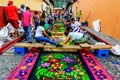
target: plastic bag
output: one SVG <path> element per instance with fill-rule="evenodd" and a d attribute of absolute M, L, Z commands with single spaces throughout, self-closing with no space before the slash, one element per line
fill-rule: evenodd
<path fill-rule="evenodd" d="M 0 49 L 4 43 L 3 41 L 0 41 Z"/>
<path fill-rule="evenodd" d="M 22 21 L 18 20 L 19 25 L 18 32 L 23 33 L 24 33 L 24 30 L 22 26 L 21 27 L 21 22 Z"/>
<path fill-rule="evenodd" d="M 117 46 L 113 46 L 111 50 L 115 55 L 120 55 L 120 45 L 115 45 Z"/>
<path fill-rule="evenodd" d="M 4 41 L 4 38 L 5 40 L 8 36 L 8 30 L 6 26 L 4 27 L 0 30 L 0 41 Z"/>
<path fill-rule="evenodd" d="M 96 45 L 107 45 L 103 42 L 98 42 L 96 43 L 94 44 Z"/>
<path fill-rule="evenodd" d="M 95 31 L 100 32 L 100 19 L 93 21 L 92 23 Z"/>
<path fill-rule="evenodd" d="M 14 33 L 14 28 L 9 22 L 6 26 L 8 29 L 9 34 L 10 33 Z"/>
<path fill-rule="evenodd" d="M 4 41 L 3 42 L 7 39 L 8 40 L 13 40 L 9 37 L 8 33 L 14 33 L 14 29 L 12 25 L 9 23 L 7 25 L 3 27 L 0 31 L 0 41 Z"/>

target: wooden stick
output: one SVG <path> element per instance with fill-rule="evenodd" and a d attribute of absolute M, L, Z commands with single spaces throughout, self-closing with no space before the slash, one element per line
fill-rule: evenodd
<path fill-rule="evenodd" d="M 43 44 L 37 43 L 34 44 L 30 43 L 18 43 L 13 46 L 18 47 L 22 47 L 29 48 L 36 47 L 43 48 Z"/>
<path fill-rule="evenodd" d="M 113 46 L 107 45 L 91 45 L 91 49 L 111 49 L 112 47 Z"/>
<path fill-rule="evenodd" d="M 90 48 L 92 46 L 87 43 L 83 43 L 85 44 L 80 44 L 79 43 L 80 47 L 85 48 Z"/>
<path fill-rule="evenodd" d="M 51 44 L 47 45 L 49 44 L 45 45 L 38 43 L 33 44 L 31 43 L 18 43 L 13 46 L 18 47 L 24 47 L 28 48 L 37 47 L 42 48 L 47 50 L 48 49 L 53 51 L 55 50 L 56 52 L 57 50 L 60 51 L 62 50 L 65 51 L 78 50 L 86 48 L 93 50 L 96 49 L 109 49 L 113 47 L 109 45 L 94 45 L 84 44 L 80 44 L 80 46 L 78 45 L 65 46 L 61 47 L 57 47 L 53 45 L 49 45 Z"/>

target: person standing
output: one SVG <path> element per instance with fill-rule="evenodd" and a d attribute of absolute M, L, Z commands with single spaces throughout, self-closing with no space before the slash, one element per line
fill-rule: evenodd
<path fill-rule="evenodd" d="M 40 21 L 39 18 L 38 11 L 35 11 L 33 17 L 34 22 L 35 26 L 35 31 L 40 24 L 39 21 Z"/>
<path fill-rule="evenodd" d="M 19 11 L 19 17 L 21 21 L 22 17 L 22 13 L 26 11 L 25 9 L 25 5 L 23 4 L 21 4 Z"/>
<path fill-rule="evenodd" d="M 22 13 L 22 25 L 25 32 L 25 39 L 29 41 L 32 39 L 31 28 L 32 17 L 32 13 L 30 12 L 30 8 L 28 7 L 26 7 L 26 11 Z"/>
<path fill-rule="evenodd" d="M 13 1 L 11 0 L 9 0 L 8 5 L 5 9 L 5 11 L 6 17 L 8 22 L 11 23 L 14 28 L 14 35 L 12 36 L 17 35 L 18 31 L 18 8 L 17 7 L 13 5 Z"/>
<path fill-rule="evenodd" d="M 61 18 L 61 14 L 62 13 L 58 12 L 58 17 L 59 21 Z"/>
<path fill-rule="evenodd" d="M 22 13 L 26 11 L 25 9 L 25 5 L 23 4 L 21 4 L 20 11 L 20 13 Z"/>
<path fill-rule="evenodd" d="M 53 20 L 54 18 L 55 12 L 53 10 L 52 15 Z"/>
<path fill-rule="evenodd" d="M 48 23 L 50 21 L 51 17 L 48 13 L 48 17 L 47 15 L 46 20 L 45 22 Z"/>
<path fill-rule="evenodd" d="M 77 21 L 79 22 L 82 15 L 82 13 L 80 9 L 79 12 L 77 14 Z"/>
<path fill-rule="evenodd" d="M 71 9 L 69 15 L 70 13 L 70 20 L 72 17 L 72 11 Z"/>
<path fill-rule="evenodd" d="M 42 21 L 45 21 L 46 15 L 44 10 L 43 13 L 41 15 Z"/>
<path fill-rule="evenodd" d="M 55 22 L 57 19 L 57 12 L 55 12 L 54 17 Z"/>

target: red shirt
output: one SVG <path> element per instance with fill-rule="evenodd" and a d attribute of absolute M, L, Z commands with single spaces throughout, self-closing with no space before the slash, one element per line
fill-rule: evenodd
<path fill-rule="evenodd" d="M 6 7 L 5 11 L 7 15 L 7 18 L 10 19 L 14 20 L 18 20 L 18 8 L 17 7 L 13 5 L 10 5 Z"/>

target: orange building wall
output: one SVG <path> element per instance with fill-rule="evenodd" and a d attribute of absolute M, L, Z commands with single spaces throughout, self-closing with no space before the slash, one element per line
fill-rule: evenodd
<path fill-rule="evenodd" d="M 15 2 L 13 4 L 19 8 L 21 4 L 26 4 L 24 5 L 29 6 L 31 10 L 35 10 L 39 11 L 43 9 L 41 9 L 41 4 L 43 0 L 12 0 Z M 9 0 L 0 0 L 0 4 L 5 5 L 7 5 Z"/>
<path fill-rule="evenodd" d="M 120 40 L 120 0 L 78 0 L 77 2 L 73 4 L 74 12 L 74 18 L 76 15 L 76 8 L 77 6 L 77 11 L 81 9 L 82 11 L 82 17 L 81 21 L 85 21 L 86 20 L 89 13 L 90 13 L 90 15 L 88 19 L 88 23 L 91 28 L 92 26 L 92 21 L 97 20 L 95 19 L 100 19 L 101 21 L 101 32 L 117 39 Z"/>

